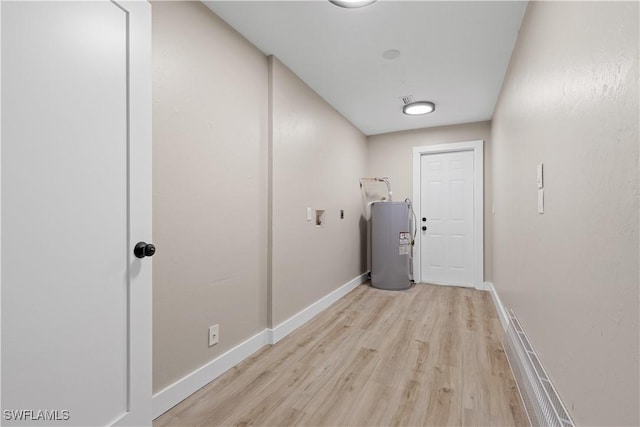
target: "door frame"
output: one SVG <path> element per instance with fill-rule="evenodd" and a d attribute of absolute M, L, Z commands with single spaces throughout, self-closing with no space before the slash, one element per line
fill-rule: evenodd
<path fill-rule="evenodd" d="M 474 236 L 473 259 L 473 286 L 477 289 L 484 289 L 484 236 L 483 232 L 484 222 L 484 184 L 483 180 L 484 174 L 483 140 L 468 141 L 413 147 L 413 205 L 419 208 L 421 204 L 421 159 L 423 155 L 469 151 L 473 151 L 474 159 L 474 185 L 473 189 L 474 199 L 474 221 L 473 228 Z M 417 233 L 414 246 L 413 267 L 414 277 L 419 283 L 422 279 L 421 274 L 421 233 Z"/>
<path fill-rule="evenodd" d="M 151 4 L 146 0 L 110 0 L 127 14 L 128 40 L 128 129 L 129 186 L 128 205 L 134 198 L 138 207 L 129 215 L 129 269 L 135 271 L 135 286 L 130 286 L 129 293 L 128 322 L 129 326 L 128 345 L 128 393 L 127 412 L 120 418 L 113 421 L 112 425 L 151 425 L 152 419 L 152 268 L 151 258 L 147 258 L 142 262 L 133 256 L 132 248 L 137 240 L 152 241 L 152 98 L 151 71 Z M 0 43 L 2 31 L 2 8 L 0 4 Z M 2 237 L 0 234 L 0 274 L 2 266 L 1 259 Z M 1 192 L 1 172 L 0 175 L 0 222 L 2 201 Z M 0 369 L 2 361 L 2 344 L 0 339 Z M 2 140 L 0 131 L 0 157 L 2 150 Z M 0 109 L 0 130 L 2 125 L 2 115 Z M 2 285 L 0 278 L 0 302 Z M 0 78 L 0 99 L 2 91 Z M 135 180 L 130 179 L 135 172 Z M 0 73 L 2 67 L 0 54 Z M 135 376 L 131 377 L 131 372 L 135 372 Z M 2 316 L 0 304 L 0 320 Z M 0 402 L 2 397 L 0 386 Z M 135 165 L 134 172 L 131 165 Z"/>

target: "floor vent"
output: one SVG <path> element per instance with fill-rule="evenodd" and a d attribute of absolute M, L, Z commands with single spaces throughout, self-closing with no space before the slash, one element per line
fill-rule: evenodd
<path fill-rule="evenodd" d="M 548 376 L 512 309 L 509 314 L 509 323 L 504 343 L 505 351 L 521 395 L 531 426 L 574 427 L 575 425 Z"/>

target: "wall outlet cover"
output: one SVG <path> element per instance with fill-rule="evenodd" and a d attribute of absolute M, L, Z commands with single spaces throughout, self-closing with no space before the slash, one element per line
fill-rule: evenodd
<path fill-rule="evenodd" d="M 216 324 L 209 327 L 209 347 L 211 347 L 215 345 L 219 342 L 219 324 Z"/>
<path fill-rule="evenodd" d="M 539 163 L 537 166 L 537 184 L 539 189 L 543 188 L 544 184 L 543 173 L 543 163 Z"/>
<path fill-rule="evenodd" d="M 543 190 L 542 188 L 538 190 L 538 212 L 539 214 L 543 214 L 544 212 L 544 188 Z"/>

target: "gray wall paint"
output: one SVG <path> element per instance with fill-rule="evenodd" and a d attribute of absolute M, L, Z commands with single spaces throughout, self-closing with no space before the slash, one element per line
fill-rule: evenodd
<path fill-rule="evenodd" d="M 578 425 L 639 425 L 638 296 L 639 273 L 638 232 L 639 225 L 638 80 L 638 3 L 608 2 L 530 2 L 493 120 L 493 189 L 496 212 L 494 219 L 494 283 L 505 305 L 516 312 Z M 545 214 L 537 214 L 536 164 L 544 161 Z"/>
<path fill-rule="evenodd" d="M 366 173 L 366 136 L 344 118 L 277 59 L 273 58 L 271 71 L 272 99 L 272 172 L 273 176 L 272 201 L 272 266 L 271 289 L 272 327 L 277 325 L 352 279 L 366 271 L 366 231 L 358 179 Z M 306 207 L 325 210 L 325 222 L 323 228 L 317 228 L 314 221 L 306 221 Z M 340 208 L 346 212 L 343 220 L 339 218 Z"/>
<path fill-rule="evenodd" d="M 393 200 L 401 201 L 408 197 L 413 199 L 413 147 L 418 146 L 478 140 L 484 140 L 484 239 L 484 274 L 485 280 L 490 281 L 492 276 L 492 261 L 491 184 L 491 162 L 490 122 L 478 122 L 474 123 L 390 133 L 372 136 L 368 137 L 368 175 L 372 177 L 382 177 L 386 176 L 390 178 L 393 194 Z"/>
<path fill-rule="evenodd" d="M 267 179 L 268 61 L 264 55 L 199 2 L 161 2 L 153 2 L 153 161 L 154 239 L 159 251 L 154 258 L 154 392 L 162 389 L 265 328 L 267 315 Z M 216 323 L 220 324 L 220 343 L 212 348 L 208 348 L 208 327 Z"/>

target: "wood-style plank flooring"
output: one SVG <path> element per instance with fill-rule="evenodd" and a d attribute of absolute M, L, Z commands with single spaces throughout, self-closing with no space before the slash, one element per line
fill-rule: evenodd
<path fill-rule="evenodd" d="M 366 284 L 360 286 L 305 325 L 275 345 L 265 347 L 154 421 L 153 427 L 178 426 L 219 426 L 226 425 L 293 426 L 526 426 L 528 422 L 501 344 L 502 330 L 489 293 L 470 289 L 419 284 L 407 291 L 386 291 L 374 289 Z"/>

